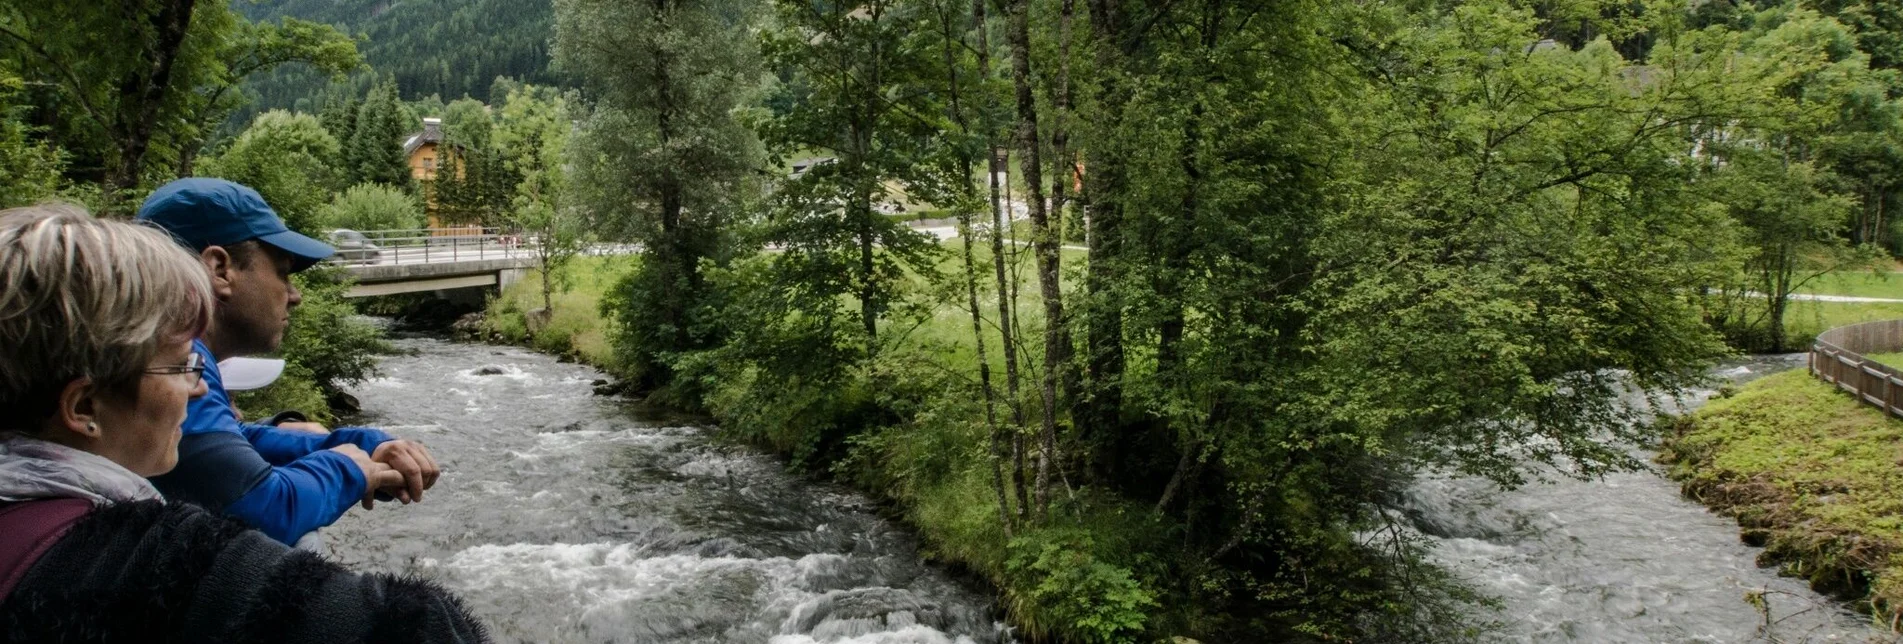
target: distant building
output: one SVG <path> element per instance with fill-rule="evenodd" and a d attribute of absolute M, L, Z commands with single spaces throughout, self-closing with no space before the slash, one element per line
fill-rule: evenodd
<path fill-rule="evenodd" d="M 409 137 L 404 143 L 404 151 L 414 178 L 419 181 L 430 181 L 434 179 L 442 161 L 439 149 L 443 136 L 440 118 L 423 118 L 423 131 Z"/>
<path fill-rule="evenodd" d="M 442 145 L 443 135 L 440 118 L 424 118 L 422 131 L 412 135 L 404 141 L 403 148 L 414 179 L 424 186 L 424 206 L 432 236 L 478 234 L 482 231 L 479 226 L 463 225 L 448 226 L 440 219 L 436 203 L 433 182 L 446 159 Z"/>

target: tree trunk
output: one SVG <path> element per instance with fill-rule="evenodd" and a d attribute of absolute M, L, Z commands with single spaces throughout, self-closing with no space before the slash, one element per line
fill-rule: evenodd
<path fill-rule="evenodd" d="M 1090 314 L 1086 340 L 1087 393 L 1079 402 L 1080 409 L 1072 414 L 1088 441 L 1099 449 L 1097 464 L 1099 476 L 1112 476 L 1121 457 L 1116 446 L 1121 419 L 1124 354 L 1122 335 L 1122 303 L 1114 288 L 1122 252 L 1121 225 L 1125 170 L 1121 154 L 1100 143 L 1086 147 L 1087 162 L 1083 200 L 1088 217 L 1089 260 L 1085 283 Z M 1096 128 L 1112 137 L 1120 125 L 1123 87 L 1121 46 L 1122 17 L 1116 0 L 1089 0 L 1098 83 Z"/>
<path fill-rule="evenodd" d="M 1022 150 L 1021 169 L 1028 191 L 1027 199 L 1033 230 L 1033 244 L 1047 323 L 1045 335 L 1045 364 L 1040 381 L 1041 419 L 1035 490 L 1037 514 L 1041 520 L 1048 513 L 1051 464 L 1056 454 L 1056 389 L 1064 342 L 1062 296 L 1059 281 L 1060 271 L 1057 234 L 1051 224 L 1043 191 L 1038 118 L 1032 83 L 1030 40 L 1028 25 L 1028 0 L 1009 0 L 1006 6 L 1017 115 L 1017 143 Z"/>
<path fill-rule="evenodd" d="M 863 323 L 866 334 L 866 355 L 869 359 L 877 354 L 877 321 L 880 314 L 877 299 L 877 286 L 874 280 L 876 269 L 874 251 L 874 242 L 871 226 L 871 213 L 869 200 L 862 199 L 860 208 L 859 229 L 859 269 L 862 275 L 861 291 L 860 295 Z"/>
<path fill-rule="evenodd" d="M 1021 395 L 1015 329 L 1015 290 L 1007 272 L 1004 240 L 1007 221 L 1003 215 L 1004 199 L 998 174 L 1008 165 L 1000 159 L 1000 147 L 996 144 L 995 129 L 987 117 L 982 124 L 987 142 L 988 158 L 987 165 L 988 193 L 992 214 L 991 242 L 994 272 L 998 290 L 999 327 L 1006 379 L 1006 401 L 1012 415 L 1011 430 L 1013 441 L 1013 480 L 1019 501 L 1018 512 L 1020 520 L 1026 518 L 1029 510 L 1023 478 L 1024 460 L 1021 431 L 1025 424 Z M 989 78 L 991 67 L 990 49 L 984 0 L 973 0 L 974 20 L 979 32 L 977 52 L 980 70 Z"/>
<path fill-rule="evenodd" d="M 992 483 L 997 500 L 1001 531 L 1006 540 L 1012 538 L 1015 528 L 1003 472 L 1004 459 L 1004 433 L 997 418 L 995 389 L 992 379 L 978 293 L 978 270 L 975 259 L 971 209 L 966 205 L 977 201 L 976 188 L 971 175 L 977 164 L 961 151 L 958 159 L 961 181 L 959 185 L 963 202 L 958 209 L 959 236 L 962 242 L 963 273 L 967 297 L 967 309 L 971 318 L 980 385 L 989 437 L 990 464 Z M 954 37 L 950 18 L 941 14 L 941 24 L 945 35 L 943 54 L 947 72 L 952 117 L 962 135 L 970 135 L 970 125 L 965 113 L 958 79 L 957 66 L 951 44 Z M 956 38 L 961 46 L 966 43 L 961 35 Z"/>
<path fill-rule="evenodd" d="M 1051 135 L 1054 172 L 1051 181 L 1050 223 L 1047 227 L 1060 246 L 1065 228 L 1064 215 L 1071 183 L 1076 175 L 1076 167 L 1070 151 L 1067 125 L 1073 101 L 1070 82 L 1070 44 L 1075 0 L 1062 0 L 1058 30 L 1058 68 L 1055 81 L 1056 90 L 1051 100 L 1053 108 Z M 1080 377 L 1072 356 L 1073 350 L 1068 321 L 1061 297 L 1061 251 L 1051 266 L 1051 275 L 1040 274 L 1040 281 L 1047 279 L 1056 284 L 1059 297 L 1052 301 L 1047 294 L 1047 321 L 1046 368 L 1056 370 L 1059 380 L 1057 400 L 1074 400 L 1077 395 Z"/>
<path fill-rule="evenodd" d="M 149 22 L 155 37 L 146 50 L 149 74 L 130 76 L 120 82 L 120 100 L 114 124 L 103 124 L 108 134 L 114 134 L 120 149 L 118 158 L 106 175 L 106 211 L 111 214 L 130 214 L 123 201 L 124 195 L 138 187 L 142 174 L 144 161 L 167 94 L 171 91 L 171 75 L 191 23 L 197 0 L 175 0 L 163 6 Z M 86 88 L 75 87 L 72 91 L 83 92 Z"/>

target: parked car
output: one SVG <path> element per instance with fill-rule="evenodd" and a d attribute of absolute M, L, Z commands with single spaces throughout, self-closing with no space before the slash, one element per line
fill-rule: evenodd
<path fill-rule="evenodd" d="M 345 263 L 374 264 L 382 258 L 381 248 L 360 232 L 347 229 L 331 230 L 327 235 L 329 243 L 337 249 L 336 259 Z"/>

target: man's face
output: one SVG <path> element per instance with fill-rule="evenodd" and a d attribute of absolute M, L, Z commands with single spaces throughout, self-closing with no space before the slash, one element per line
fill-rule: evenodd
<path fill-rule="evenodd" d="M 290 311 L 301 302 L 301 294 L 290 280 L 292 261 L 289 255 L 269 245 L 258 244 L 252 251 L 235 256 L 227 273 L 230 289 L 230 295 L 221 301 L 218 312 L 221 332 L 228 332 L 241 343 L 246 353 L 265 353 L 276 350 L 281 343 L 289 321 Z"/>

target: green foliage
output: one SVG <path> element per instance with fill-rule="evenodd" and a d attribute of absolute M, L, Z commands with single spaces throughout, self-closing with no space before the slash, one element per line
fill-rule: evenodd
<path fill-rule="evenodd" d="M 23 86 L 21 79 L 12 73 L 10 65 L 0 64 L 0 120 L 0 150 L 0 209 L 33 204 L 52 196 L 59 186 L 63 161 L 58 151 L 48 143 L 29 140 L 30 128 L 20 119 L 25 108 L 17 102 Z"/>
<path fill-rule="evenodd" d="M 1021 578 L 1016 587 L 1026 589 L 1040 611 L 1048 613 L 1048 619 L 1067 625 L 1079 642 L 1124 642 L 1134 638 L 1143 629 L 1147 611 L 1157 605 L 1155 599 L 1126 569 L 1100 561 L 1090 554 L 1092 544 L 1088 535 L 1068 535 L 1056 539 L 1041 534 L 1011 540 L 1012 554 L 1005 567 L 1007 574 Z"/>
<path fill-rule="evenodd" d="M 342 228 L 361 231 L 422 229 L 427 224 L 420 205 L 415 197 L 395 188 L 375 183 L 366 183 L 353 186 L 339 195 L 318 213 L 317 222 L 322 230 Z"/>
<path fill-rule="evenodd" d="M 403 148 L 404 139 L 415 131 L 408 113 L 401 107 L 394 82 L 386 81 L 373 88 L 360 107 L 349 138 L 344 142 L 342 164 L 352 184 L 373 182 L 406 189 L 412 185 L 412 176 Z"/>
<path fill-rule="evenodd" d="M 196 154 L 212 132 L 234 112 L 246 106 L 251 98 L 238 88 L 248 79 L 288 64 L 296 63 L 338 79 L 364 65 L 354 41 L 330 26 L 288 18 L 276 22 L 246 22 L 239 18 L 231 34 L 221 41 L 216 55 L 220 62 L 215 74 L 197 87 L 189 99 L 190 123 L 180 134 L 180 175 L 191 174 Z"/>
<path fill-rule="evenodd" d="M 204 175 L 228 179 L 256 189 L 292 229 L 314 234 L 325 225 L 318 220 L 331 195 L 339 186 L 341 179 L 336 170 L 340 151 L 339 143 L 315 116 L 273 110 L 262 114 L 219 155 L 207 161 L 202 169 Z"/>
<path fill-rule="evenodd" d="M 730 227 L 741 217 L 750 193 L 758 193 L 759 146 L 737 116 L 757 79 L 757 64 L 748 31 L 754 19 L 754 4 L 732 0 L 691 0 L 661 3 L 630 3 L 600 0 L 559 0 L 556 4 L 555 56 L 557 64 L 583 78 L 594 103 L 568 156 L 575 170 L 573 202 L 597 229 L 642 244 L 641 268 L 627 280 L 612 304 L 620 359 L 643 387 L 650 388 L 673 381 L 668 356 L 715 346 L 721 333 L 716 316 L 707 314 L 709 296 L 702 263 L 724 264 L 737 242 Z"/>
<path fill-rule="evenodd" d="M 491 93 L 493 79 L 504 76 L 542 85 L 561 83 L 565 77 L 550 68 L 549 44 L 554 17 L 548 0 L 475 0 L 464 2 L 388 2 L 384 0 L 263 0 L 236 4 L 236 9 L 256 21 L 295 18 L 329 25 L 359 37 L 365 61 L 380 74 L 390 74 L 405 97 L 471 97 L 493 104 L 502 102 L 507 92 Z M 326 93 L 326 75 L 304 67 L 289 67 L 258 77 L 245 85 L 246 92 L 255 94 L 262 109 L 287 108 Z M 362 73 L 343 85 L 351 93 L 360 95 L 377 79 Z"/>
<path fill-rule="evenodd" d="M 460 99 L 446 106 L 443 124 L 443 141 L 439 148 L 440 169 L 429 187 L 439 220 L 449 223 L 500 226 L 514 225 L 514 200 L 523 177 L 515 156 L 535 154 L 529 150 L 503 150 L 496 138 L 497 124 L 488 107 L 471 99 Z M 547 126 L 545 118 L 532 125 L 510 124 L 515 128 Z M 565 121 L 559 134 L 565 137 L 567 126 Z M 516 121 L 526 117 L 518 114 Z"/>
<path fill-rule="evenodd" d="M 540 276 L 532 274 L 508 288 L 487 303 L 484 313 L 484 331 L 499 335 L 504 341 L 528 345 L 557 355 L 569 355 L 611 373 L 623 373 L 608 338 L 608 318 L 600 313 L 600 304 L 619 281 L 634 268 L 634 259 L 628 256 L 578 256 L 566 270 L 572 279 L 570 291 L 554 295 L 552 311 L 531 328 L 530 314 L 548 306 L 543 299 Z"/>
<path fill-rule="evenodd" d="M 395 350 L 384 341 L 381 329 L 358 317 L 355 310 L 343 297 L 348 285 L 341 269 L 321 267 L 301 272 L 293 277 L 295 286 L 302 292 L 302 302 L 293 312 L 280 352 L 293 374 L 305 375 L 326 396 L 340 392 L 343 387 L 360 383 L 374 374 L 378 356 Z"/>
<path fill-rule="evenodd" d="M 250 23 L 224 3 L 177 0 L 143 0 L 117 4 L 13 2 L 0 7 L 0 51 L 21 64 L 20 74 L 36 88 L 32 101 L 49 124 L 44 135 L 72 157 L 71 172 L 103 184 L 100 205 L 115 214 L 130 210 L 137 188 L 193 172 L 193 161 L 213 125 L 246 100 L 234 87 L 247 77 L 289 62 L 307 63 L 332 74 L 358 66 L 354 43 L 329 27 L 298 21 L 264 24 Z"/>

